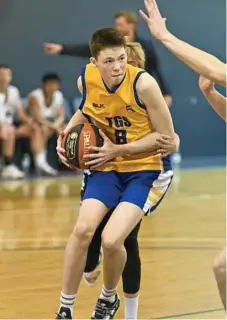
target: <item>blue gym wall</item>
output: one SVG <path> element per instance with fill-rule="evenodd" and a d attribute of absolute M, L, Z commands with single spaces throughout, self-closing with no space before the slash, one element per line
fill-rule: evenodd
<path fill-rule="evenodd" d="M 0 63 L 6 63 L 12 66 L 14 73 L 14 83 L 20 88 L 22 95 L 26 95 L 29 91 L 38 86 L 41 75 L 47 71 L 57 71 L 63 79 L 62 89 L 67 98 L 73 98 L 77 92 L 74 86 L 82 65 L 86 63 L 86 59 L 47 56 L 42 53 L 42 42 L 47 41 L 78 43 L 87 41 L 93 30 L 100 27 L 113 25 L 113 13 L 120 9 L 130 9 L 136 11 L 143 7 L 143 0 L 117 0 L 113 1 L 99 0 L 85 0 L 81 1 L 73 0 L 43 0 L 39 1 L 29 0 L 0 0 Z M 198 76 L 179 61 L 161 45 L 153 40 L 160 57 L 162 69 L 173 93 L 174 103 L 172 109 L 172 113 L 176 129 L 181 135 L 181 150 L 184 156 L 212 156 L 225 154 L 225 124 L 213 111 L 208 105 L 199 90 L 197 84 Z M 158 0 L 162 12 L 168 19 L 168 27 L 174 33 L 181 38 L 215 55 L 224 61 L 225 57 L 226 38 L 225 29 L 225 0 Z M 145 37 L 149 37 L 145 24 L 140 19 L 137 32 Z"/>

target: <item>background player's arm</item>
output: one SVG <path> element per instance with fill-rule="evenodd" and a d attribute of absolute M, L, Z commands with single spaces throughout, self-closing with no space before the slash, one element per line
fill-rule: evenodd
<path fill-rule="evenodd" d="M 214 82 L 202 76 L 200 76 L 199 81 L 199 85 L 202 92 L 205 97 L 209 103 L 212 107 L 222 119 L 226 121 L 226 105 L 227 99 L 215 89 Z"/>
<path fill-rule="evenodd" d="M 43 122 L 43 118 L 41 116 L 39 108 L 39 103 L 36 97 L 30 97 L 29 101 L 28 102 L 28 109 L 30 109 L 32 113 L 33 118 L 37 123 L 42 124 Z"/>
<path fill-rule="evenodd" d="M 78 57 L 90 58 L 91 54 L 90 53 L 90 49 L 88 43 L 80 44 L 72 44 L 74 45 L 67 44 L 47 43 L 45 43 L 44 46 L 44 52 L 51 55 L 57 54 L 73 56 Z"/>
<path fill-rule="evenodd" d="M 142 153 L 147 152 L 155 154 L 161 153 L 164 157 L 172 153 L 176 152 L 176 151 L 179 147 L 180 142 L 179 137 L 176 133 L 174 139 L 167 135 L 163 135 L 157 132 L 153 132 L 138 140 L 122 145 L 118 145 L 116 146 L 117 150 L 117 152 L 116 156 L 135 155 L 141 154 Z"/>
<path fill-rule="evenodd" d="M 21 104 L 21 100 L 19 90 L 17 90 L 15 98 L 16 110 L 20 120 L 21 120 L 21 122 L 25 123 L 30 124 L 32 120 L 28 115 L 25 110 L 22 106 Z"/>
<path fill-rule="evenodd" d="M 182 61 L 196 72 L 202 75 L 223 86 L 226 86 L 226 64 L 222 62 L 214 56 L 191 45 L 179 39 L 169 32 L 166 26 L 166 19 L 161 16 L 160 12 L 155 0 L 146 0 L 145 4 L 147 12 L 147 16 L 141 9 L 140 14 L 147 24 L 149 29 L 152 36 L 158 40 L 179 59 Z"/>
<path fill-rule="evenodd" d="M 26 123 L 30 124 L 32 120 L 27 114 L 25 110 L 22 106 L 19 105 L 17 108 L 17 112 L 20 120 L 24 123 Z"/>
<path fill-rule="evenodd" d="M 222 62 L 216 57 L 189 44 L 179 39 L 170 33 L 169 35 L 162 40 L 162 42 L 174 55 L 199 74 L 200 74 L 223 86 L 226 86 L 226 64 Z"/>
<path fill-rule="evenodd" d="M 60 129 L 64 122 L 64 109 L 63 105 L 59 105 L 57 112 L 57 119 L 53 122 L 53 126 L 58 130 Z"/>
<path fill-rule="evenodd" d="M 31 97 L 28 102 L 28 108 L 31 109 L 34 121 L 35 121 L 40 124 L 46 125 L 47 127 L 51 128 L 53 127 L 53 123 L 43 118 L 40 113 L 39 103 L 36 97 Z"/>
<path fill-rule="evenodd" d="M 166 135 L 161 135 L 157 132 L 151 133 L 140 139 L 132 142 L 121 145 L 114 144 L 100 129 L 100 133 L 104 141 L 104 146 L 100 147 L 91 146 L 89 149 L 90 153 L 84 156 L 84 159 L 86 159 L 85 165 L 93 169 L 99 166 L 108 161 L 120 156 L 122 157 L 126 155 L 136 155 L 141 153 L 148 152 L 153 155 L 160 154 L 164 157 L 176 151 L 179 146 L 179 138 L 176 134 L 174 139 Z"/>

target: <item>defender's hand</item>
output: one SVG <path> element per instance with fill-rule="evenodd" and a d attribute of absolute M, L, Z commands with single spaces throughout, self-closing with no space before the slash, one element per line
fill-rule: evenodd
<path fill-rule="evenodd" d="M 99 129 L 100 134 L 102 137 L 104 141 L 104 143 L 102 147 L 97 147 L 93 146 L 89 148 L 89 150 L 90 154 L 85 155 L 84 158 L 88 161 L 84 163 L 87 166 L 91 168 L 89 169 L 93 169 L 99 166 L 116 157 L 119 155 L 119 146 L 111 142 L 111 140 L 100 130 Z"/>
<path fill-rule="evenodd" d="M 159 144 L 159 147 L 157 151 L 157 153 L 160 153 L 162 157 L 166 157 L 171 154 L 175 152 L 179 149 L 180 141 L 179 137 L 176 133 L 174 139 L 166 135 L 161 135 L 161 138 L 156 140 Z"/>
<path fill-rule="evenodd" d="M 199 86 L 201 90 L 201 91 L 205 92 L 209 92 L 213 90 L 214 90 L 214 86 L 215 84 L 212 80 L 208 79 L 201 75 L 200 74 L 199 81 Z"/>
<path fill-rule="evenodd" d="M 167 19 L 162 17 L 160 13 L 159 9 L 155 0 L 146 0 L 144 1 L 147 13 L 146 15 L 142 10 L 139 10 L 141 16 L 146 23 L 152 36 L 158 40 L 163 40 L 166 36 L 170 34 L 166 27 L 166 21 Z"/>

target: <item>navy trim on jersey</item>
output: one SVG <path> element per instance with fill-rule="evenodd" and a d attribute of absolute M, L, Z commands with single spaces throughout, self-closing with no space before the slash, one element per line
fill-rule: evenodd
<path fill-rule="evenodd" d="M 172 170 L 171 159 L 170 155 L 162 159 L 163 164 L 163 168 L 164 172 L 168 172 L 166 171 Z"/>
<path fill-rule="evenodd" d="M 82 110 L 86 100 L 87 91 L 86 88 L 85 78 L 86 66 L 82 68 L 81 73 L 82 88 L 83 90 L 82 95 L 82 99 L 80 104 L 79 109 Z"/>
<path fill-rule="evenodd" d="M 87 114 L 82 111 L 83 116 L 87 119 L 89 123 L 92 123 L 91 117 Z"/>
<path fill-rule="evenodd" d="M 138 72 L 138 73 L 134 81 L 133 86 L 134 95 L 137 105 L 145 110 L 146 110 L 146 106 L 140 101 L 137 93 L 136 86 L 138 80 L 141 75 L 142 74 L 146 72 L 147 71 L 142 71 Z"/>
<path fill-rule="evenodd" d="M 102 80 L 105 87 L 109 94 L 110 93 L 115 93 L 116 91 L 121 85 L 125 79 L 126 75 L 126 72 L 122 80 L 119 84 L 115 85 L 110 89 L 107 85 L 103 79 Z"/>

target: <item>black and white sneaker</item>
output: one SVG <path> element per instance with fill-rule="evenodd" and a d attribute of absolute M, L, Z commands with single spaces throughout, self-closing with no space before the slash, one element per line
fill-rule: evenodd
<path fill-rule="evenodd" d="M 97 319 L 103 319 L 107 320 L 112 319 L 119 308 L 120 306 L 120 298 L 117 293 L 115 296 L 115 301 L 112 303 L 108 301 L 102 299 L 98 299 L 97 303 L 96 304 L 95 309 L 93 313 L 91 318 L 92 320 Z"/>
<path fill-rule="evenodd" d="M 58 313 L 56 313 L 57 317 L 56 316 L 55 320 L 61 319 L 72 320 L 71 310 L 69 308 L 61 307 Z"/>

